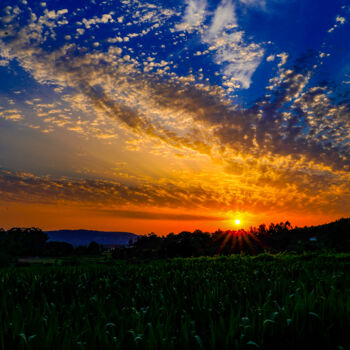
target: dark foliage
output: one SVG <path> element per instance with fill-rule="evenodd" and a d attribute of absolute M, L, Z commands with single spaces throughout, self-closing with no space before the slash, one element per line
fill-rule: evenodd
<path fill-rule="evenodd" d="M 83 256 L 87 255 L 87 247 L 85 246 L 79 245 L 81 246 L 78 246 L 74 249 L 75 255 L 79 256 Z"/>
<path fill-rule="evenodd" d="M 0 251 L 1 251 L 13 256 L 38 256 L 43 255 L 44 250 L 46 242 L 48 238 L 47 234 L 38 228 L 32 227 L 34 228 L 12 228 L 7 231 L 1 231 L 0 238 Z"/>
<path fill-rule="evenodd" d="M 103 250 L 101 246 L 96 242 L 92 242 L 87 246 L 79 246 L 74 248 L 72 244 L 65 242 L 48 241 L 48 235 L 40 229 L 35 227 L 31 228 L 12 228 L 7 231 L 0 229 L 0 266 L 5 266 L 12 262 L 14 257 L 33 256 L 60 257 L 76 255 L 99 255 Z"/>
<path fill-rule="evenodd" d="M 275 224 L 271 223 L 269 226 L 261 225 L 258 227 L 252 227 L 248 230 L 226 231 L 219 230 L 213 233 L 204 232 L 197 230 L 191 233 L 185 231 L 176 235 L 171 233 L 166 236 L 161 237 L 151 233 L 145 236 L 140 236 L 137 241 L 132 243 L 127 247 L 116 249 L 113 254 L 113 257 L 118 259 L 137 258 L 161 258 L 184 257 L 210 256 L 236 254 L 249 254 L 254 255 L 267 251 L 273 253 L 284 251 L 290 251 L 299 252 L 326 249 L 332 249 L 336 251 L 350 251 L 350 219 L 341 219 L 332 223 L 315 227 L 293 228 L 288 221 Z"/>
<path fill-rule="evenodd" d="M 73 255 L 74 251 L 74 247 L 70 244 L 65 242 L 59 242 L 51 241 L 46 243 L 44 251 L 44 255 L 47 256 L 51 256 L 60 257 L 69 256 Z"/>
<path fill-rule="evenodd" d="M 101 246 L 97 243 L 93 241 L 92 243 L 91 241 L 87 248 L 87 251 L 88 255 L 99 255 L 101 251 Z"/>
<path fill-rule="evenodd" d="M 8 254 L 7 254 L 4 252 L 0 252 L 0 267 L 6 267 L 10 265 L 10 264 L 14 262 L 14 261 L 13 257 Z"/>

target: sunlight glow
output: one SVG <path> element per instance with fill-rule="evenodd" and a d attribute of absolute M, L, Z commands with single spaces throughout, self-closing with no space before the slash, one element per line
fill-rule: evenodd
<path fill-rule="evenodd" d="M 238 225 L 242 222 L 241 221 L 240 219 L 235 219 L 235 224 Z"/>

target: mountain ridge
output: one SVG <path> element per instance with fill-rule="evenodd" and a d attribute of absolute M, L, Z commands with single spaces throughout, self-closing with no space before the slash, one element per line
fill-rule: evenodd
<path fill-rule="evenodd" d="M 135 241 L 139 235 L 130 232 L 118 231 L 106 231 L 90 230 L 80 229 L 76 230 L 70 229 L 61 229 L 59 230 L 44 231 L 48 236 L 50 241 L 66 242 L 72 244 L 73 246 L 77 246 L 81 245 L 86 246 L 90 243 L 94 241 L 101 245 L 110 246 L 120 246 L 127 245 L 130 240 Z"/>

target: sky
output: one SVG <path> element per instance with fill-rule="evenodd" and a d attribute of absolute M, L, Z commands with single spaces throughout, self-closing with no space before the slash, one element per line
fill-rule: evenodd
<path fill-rule="evenodd" d="M 92 229 L 162 234 L 198 229 L 206 231 L 235 228 L 235 220 L 240 219 L 242 228 L 289 220 L 293 226 L 315 225 L 350 216 L 350 6 L 347 0 L 186 0 L 58 1 L 2 0 L 0 7 L 0 227 L 39 227 L 43 229 Z"/>

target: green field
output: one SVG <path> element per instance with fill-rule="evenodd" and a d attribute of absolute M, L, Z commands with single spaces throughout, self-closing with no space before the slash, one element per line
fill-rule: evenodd
<path fill-rule="evenodd" d="M 288 255 L 245 257 L 240 256 L 209 258 L 178 259 L 148 262 L 115 262 L 109 266 L 89 263 L 77 266 L 37 266 L 0 269 L 0 349 L 236 349 L 253 349 L 259 347 L 265 349 L 348 349 L 350 342 L 350 254 L 299 255 Z"/>

